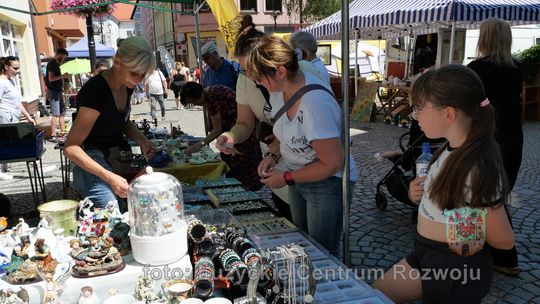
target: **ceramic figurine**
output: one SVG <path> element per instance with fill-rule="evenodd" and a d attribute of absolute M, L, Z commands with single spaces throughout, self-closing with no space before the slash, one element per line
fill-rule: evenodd
<path fill-rule="evenodd" d="M 15 228 L 16 228 L 16 234 L 20 237 L 26 236 L 29 235 L 30 229 L 29 225 L 25 222 L 23 218 L 19 218 L 19 221 Z"/>
<path fill-rule="evenodd" d="M 53 274 L 51 273 L 47 273 L 45 277 L 45 286 L 44 303 L 56 304 L 61 303 L 58 294 L 59 289 L 57 284 L 56 283 L 53 278 Z"/>
<path fill-rule="evenodd" d="M 88 233 L 91 232 L 91 229 L 93 222 L 94 215 L 92 211 L 93 203 L 87 198 L 84 200 L 79 202 L 79 228 L 78 233 L 79 235 L 83 235 Z"/>
<path fill-rule="evenodd" d="M 8 288 L 3 298 L 1 293 L 4 291 L 0 291 L 0 300 L 2 300 L 1 304 L 2 303 L 13 304 L 24 304 L 29 303 L 28 300 L 28 295 L 25 289 L 21 288 L 20 292 L 15 293 L 12 288 Z"/>
<path fill-rule="evenodd" d="M 5 217 L 0 217 L 0 232 L 1 232 L 5 229 L 6 229 L 8 224 L 7 222 L 7 218 Z"/>
<path fill-rule="evenodd" d="M 122 221 L 123 216 L 119 209 L 117 201 L 111 201 L 107 203 L 106 209 L 108 212 L 108 228 L 113 229 L 118 222 Z"/>
<path fill-rule="evenodd" d="M 153 303 L 159 300 L 157 293 L 154 287 L 155 283 L 154 280 L 149 277 L 142 275 L 138 277 L 136 286 L 135 287 L 134 294 L 136 299 L 145 303 Z"/>
<path fill-rule="evenodd" d="M 81 293 L 80 297 L 78 301 L 78 304 L 98 304 L 99 302 L 99 298 L 94 294 L 93 287 L 89 285 L 88 285 L 81 287 Z"/>
<path fill-rule="evenodd" d="M 73 276 L 81 278 L 97 276 L 109 274 L 117 272 L 121 270 L 126 266 L 119 252 L 118 251 L 107 238 L 91 237 L 89 245 L 81 246 L 81 242 L 79 239 L 75 239 L 70 242 L 72 250 L 70 254 L 75 261 L 75 265 L 73 267 Z"/>

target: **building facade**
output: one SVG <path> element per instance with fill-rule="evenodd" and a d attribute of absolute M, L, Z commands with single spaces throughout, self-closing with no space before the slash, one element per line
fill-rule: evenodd
<path fill-rule="evenodd" d="M 133 17 L 136 23 L 135 28 L 140 30 L 142 35 L 153 47 L 164 46 L 174 58 L 185 62 L 189 67 L 193 68 L 197 65 L 195 48 L 196 44 L 195 18 L 193 14 L 194 9 L 193 4 L 174 4 L 149 1 L 140 1 L 142 3 L 155 6 L 185 12 L 182 14 L 172 13 L 142 7 L 138 9 L 140 13 L 136 11 Z M 266 32 L 280 32 L 289 33 L 298 28 L 299 18 L 293 15 L 289 17 L 286 12 L 281 0 L 234 0 L 241 15 L 251 14 L 254 22 L 259 30 Z M 201 41 L 201 46 L 210 41 L 215 41 L 221 56 L 228 57 L 227 51 L 216 21 L 209 7 L 204 5 L 199 12 L 199 25 Z"/>
<path fill-rule="evenodd" d="M 0 9 L 0 38 L 1 42 L 0 53 L 0 57 L 9 56 L 19 56 L 21 67 L 19 76 L 16 80 L 17 87 L 20 89 L 24 99 L 30 100 L 41 95 L 38 59 L 39 57 L 37 53 L 36 42 L 34 38 L 34 30 L 37 30 L 33 24 L 31 15 L 12 11 L 5 9 Z M 7 7 L 25 11 L 29 11 L 29 5 L 28 1 L 12 0 L 2 0 L 2 5 Z"/>

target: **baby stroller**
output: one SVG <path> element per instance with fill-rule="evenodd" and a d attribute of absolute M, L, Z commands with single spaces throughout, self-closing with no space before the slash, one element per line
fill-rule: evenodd
<path fill-rule="evenodd" d="M 426 141 L 430 142 L 431 149 L 433 154 L 446 140 L 444 139 L 428 139 L 421 130 L 416 120 L 412 120 L 409 133 L 408 132 L 399 137 L 399 146 L 403 154 L 388 159 L 394 163 L 390 170 L 376 186 L 375 204 L 381 210 L 385 210 L 387 206 L 387 197 L 381 188 L 384 184 L 391 196 L 400 201 L 412 207 L 416 208 L 418 205 L 412 202 L 408 196 L 409 184 L 415 177 L 416 173 L 415 162 L 422 152 L 422 143 Z M 403 145 L 404 139 L 408 137 L 408 143 L 405 149 Z"/>

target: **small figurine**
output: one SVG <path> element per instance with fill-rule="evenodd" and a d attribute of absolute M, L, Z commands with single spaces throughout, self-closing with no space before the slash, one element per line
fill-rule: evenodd
<path fill-rule="evenodd" d="M 30 229 L 29 225 L 25 222 L 23 218 L 19 218 L 19 221 L 15 228 L 16 228 L 16 234 L 20 237 L 27 236 L 29 233 Z"/>
<path fill-rule="evenodd" d="M 35 257 L 34 255 L 33 259 L 42 260 L 47 256 L 51 255 L 50 254 L 50 251 L 48 246 L 45 244 L 45 240 L 40 238 L 38 239 L 37 239 L 34 245 L 35 253 Z"/>
<path fill-rule="evenodd" d="M 90 244 L 82 248 L 80 240 L 76 239 L 70 242 L 72 250 L 70 254 L 75 261 L 72 276 L 82 278 L 109 274 L 121 271 L 125 266 L 125 264 L 117 249 L 113 247 L 111 242 L 106 238 L 90 237 Z"/>
<path fill-rule="evenodd" d="M 87 198 L 82 201 L 80 201 L 79 206 L 79 228 L 78 232 L 80 235 L 84 235 L 90 232 L 91 231 L 91 227 L 93 223 L 93 218 L 94 216 L 92 211 L 93 203 Z"/>
<path fill-rule="evenodd" d="M 108 210 L 108 228 L 113 229 L 118 222 L 122 221 L 122 217 L 123 218 L 122 214 L 119 209 L 117 201 L 109 201 L 106 207 L 106 210 Z"/>
<path fill-rule="evenodd" d="M 81 295 L 78 301 L 78 304 L 98 304 L 99 302 L 99 298 L 94 293 L 92 286 L 88 285 L 81 287 Z"/>
<path fill-rule="evenodd" d="M 49 223 L 47 219 L 45 218 L 47 217 L 43 217 L 43 219 L 42 217 L 38 224 L 38 228 L 41 228 L 50 229 Z"/>
<path fill-rule="evenodd" d="M 27 303 L 29 302 L 25 301 L 19 297 L 18 293 L 15 293 L 12 288 L 8 288 L 6 292 L 5 302 L 1 302 L 4 303 L 12 304 Z"/>
<path fill-rule="evenodd" d="M 146 303 L 152 303 L 159 300 L 159 298 L 154 288 L 155 284 L 154 280 L 146 276 L 142 275 L 138 277 L 136 286 L 134 292 L 136 300 L 142 301 Z"/>
<path fill-rule="evenodd" d="M 58 286 L 54 280 L 53 278 L 53 274 L 51 273 L 47 273 L 45 277 L 45 286 L 44 303 L 56 304 L 61 303 L 58 294 L 58 290 L 59 290 Z"/>

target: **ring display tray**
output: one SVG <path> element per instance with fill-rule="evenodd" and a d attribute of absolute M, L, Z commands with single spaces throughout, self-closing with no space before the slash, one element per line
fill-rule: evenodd
<path fill-rule="evenodd" d="M 248 201 L 261 200 L 260 196 L 257 193 L 248 191 L 230 193 L 220 194 L 215 194 L 211 189 L 207 189 L 207 191 L 209 198 L 214 204 L 218 208 L 223 204 L 233 203 L 237 202 Z"/>
<path fill-rule="evenodd" d="M 255 210 L 257 211 L 244 212 L 240 212 L 236 214 L 234 214 L 235 217 L 240 223 L 256 221 L 266 219 L 278 218 L 280 216 L 273 211 L 274 210 L 267 211 Z"/>
<path fill-rule="evenodd" d="M 219 187 L 211 188 L 206 190 L 207 192 L 210 191 L 214 194 L 216 195 L 232 193 L 241 192 L 243 192 L 248 191 L 242 186 L 225 186 L 223 187 Z"/>
<path fill-rule="evenodd" d="M 234 178 L 217 178 L 219 179 L 214 179 L 208 180 L 200 179 L 195 182 L 195 186 L 205 189 L 210 188 L 229 186 L 242 186 L 241 182 Z"/>
<path fill-rule="evenodd" d="M 260 200 L 250 200 L 248 201 L 242 201 L 230 203 L 225 203 L 220 206 L 220 208 L 226 209 L 234 215 L 247 214 L 257 212 L 263 212 L 261 211 L 271 212 L 274 210 L 268 206 L 264 201 Z"/>
<path fill-rule="evenodd" d="M 294 231 L 298 231 L 298 228 L 284 217 L 280 217 L 276 218 L 260 220 L 256 221 L 244 222 L 242 224 L 249 234 L 251 238 L 271 234 L 282 233 Z"/>

